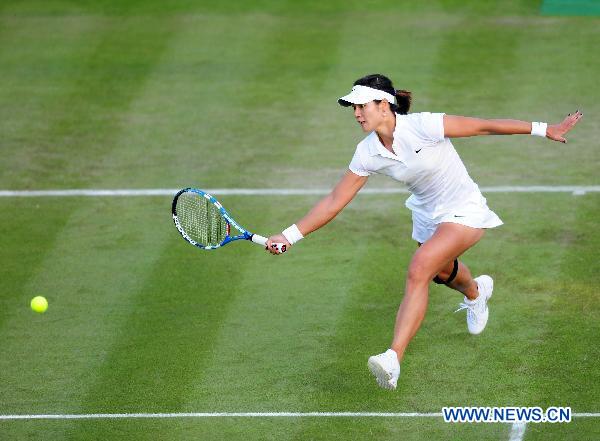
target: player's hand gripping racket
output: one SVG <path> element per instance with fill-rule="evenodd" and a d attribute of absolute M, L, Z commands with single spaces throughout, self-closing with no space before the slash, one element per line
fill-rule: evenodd
<path fill-rule="evenodd" d="M 192 188 L 186 188 L 179 191 L 175 196 L 172 203 L 172 215 L 176 227 L 185 240 L 196 247 L 206 250 L 215 249 L 235 240 L 248 240 L 265 247 L 267 242 L 267 238 L 247 231 L 236 222 L 219 202 L 212 196 L 204 191 Z M 282 253 L 286 251 L 286 244 L 272 244 Z M 231 237 L 231 225 L 241 233 Z"/>

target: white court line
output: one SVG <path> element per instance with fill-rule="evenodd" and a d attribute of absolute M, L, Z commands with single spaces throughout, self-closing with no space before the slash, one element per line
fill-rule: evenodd
<path fill-rule="evenodd" d="M 512 425 L 511 430 L 509 441 L 522 441 L 525 433 L 526 427 L 526 423 L 522 422 L 517 422 Z"/>
<path fill-rule="evenodd" d="M 90 197 L 123 196 L 172 196 L 180 189 L 67 189 L 65 190 L 0 190 L 0 197 L 53 197 L 86 196 Z M 575 195 L 583 195 L 590 192 L 600 192 L 600 185 L 596 186 L 503 186 L 481 187 L 480 190 L 484 193 L 571 193 Z M 332 189 L 258 189 L 236 188 L 227 189 L 223 188 L 205 189 L 206 192 L 215 195 L 280 195 L 284 196 L 291 195 L 319 195 L 328 194 Z M 360 191 L 361 194 L 408 194 L 408 190 L 404 188 L 365 188 Z"/>
<path fill-rule="evenodd" d="M 249 418 L 272 417 L 367 417 L 391 417 L 395 418 L 412 417 L 442 417 L 442 413 L 417 413 L 413 412 L 401 413 L 361 412 L 227 412 L 217 413 L 212 412 L 208 413 L 127 413 L 105 414 L 52 414 L 30 415 L 0 415 L 0 420 L 19 419 L 105 419 L 128 418 L 207 418 L 240 417 Z"/>
<path fill-rule="evenodd" d="M 290 417 L 294 418 L 301 417 L 344 417 L 367 418 L 427 418 L 432 417 L 441 418 L 443 413 L 424 413 L 410 412 L 396 413 L 374 412 L 222 412 L 220 413 L 210 412 L 204 413 L 116 413 L 94 414 L 54 414 L 20 415 L 0 415 L 0 420 L 23 420 L 46 419 L 108 419 L 131 418 L 225 418 L 236 417 L 253 418 Z M 600 417 L 600 413 L 573 413 L 571 417 Z M 521 423 L 517 423 L 513 424 L 513 432 L 516 426 Z"/>

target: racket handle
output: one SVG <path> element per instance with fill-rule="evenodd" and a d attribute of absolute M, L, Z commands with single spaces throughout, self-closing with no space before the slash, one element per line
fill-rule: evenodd
<path fill-rule="evenodd" d="M 268 239 L 264 237 L 257 234 L 253 234 L 251 238 L 252 242 L 256 243 L 265 247 Z M 286 252 L 287 248 L 286 244 L 280 243 L 274 243 L 274 244 L 279 252 L 282 253 Z"/>

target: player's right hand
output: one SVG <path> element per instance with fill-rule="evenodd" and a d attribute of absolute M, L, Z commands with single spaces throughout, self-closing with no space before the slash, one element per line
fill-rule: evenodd
<path fill-rule="evenodd" d="M 291 244 L 287 240 L 283 234 L 277 234 L 269 237 L 267 241 L 266 250 L 275 255 L 281 254 L 286 251 L 289 251 Z M 272 244 L 277 243 L 283 244 L 285 248 L 280 251 Z"/>

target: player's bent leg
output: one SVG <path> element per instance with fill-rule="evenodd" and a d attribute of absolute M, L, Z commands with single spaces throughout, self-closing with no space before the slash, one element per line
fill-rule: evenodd
<path fill-rule="evenodd" d="M 483 275 L 473 279 L 471 273 L 467 266 L 455 260 L 446 264 L 434 278 L 434 282 L 445 284 L 449 287 L 459 291 L 465 295 L 463 303 L 460 304 L 457 312 L 466 309 L 467 313 L 466 318 L 468 331 L 475 335 L 481 333 L 486 327 L 489 316 L 489 311 L 487 303 L 493 292 L 493 279 L 487 275 Z"/>
<path fill-rule="evenodd" d="M 433 280 L 436 284 L 447 285 L 453 282 L 457 275 L 459 267 L 458 259 L 454 259 L 452 263 L 448 266 L 443 269 L 435 276 Z"/>
<path fill-rule="evenodd" d="M 465 264 L 456 259 L 445 267 L 434 277 L 433 281 L 439 284 L 443 284 L 464 294 L 468 299 L 473 300 L 477 298 L 478 294 L 477 284 L 473 278 L 469 269 Z"/>

